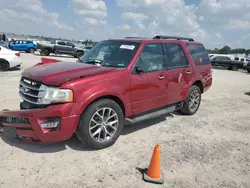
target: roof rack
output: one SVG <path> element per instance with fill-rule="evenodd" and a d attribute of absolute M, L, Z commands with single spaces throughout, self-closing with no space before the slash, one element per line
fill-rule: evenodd
<path fill-rule="evenodd" d="M 166 36 L 158 35 L 156 36 L 152 39 L 170 39 L 183 40 L 194 41 L 194 39 L 190 38 L 181 37 L 175 36 Z"/>

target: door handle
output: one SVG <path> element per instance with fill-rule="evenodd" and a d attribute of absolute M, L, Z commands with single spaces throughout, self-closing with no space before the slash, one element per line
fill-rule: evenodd
<path fill-rule="evenodd" d="M 158 79 L 162 80 L 162 79 L 166 78 L 162 75 L 157 77 L 159 78 Z"/>
<path fill-rule="evenodd" d="M 189 75 L 191 74 L 191 71 L 186 71 L 186 74 Z"/>

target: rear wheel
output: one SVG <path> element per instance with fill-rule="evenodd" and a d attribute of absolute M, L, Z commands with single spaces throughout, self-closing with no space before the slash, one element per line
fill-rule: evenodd
<path fill-rule="evenodd" d="M 9 62 L 7 62 L 7 61 L 2 59 L 1 61 L 0 59 L 0 71 L 7 71 L 10 67 Z"/>
<path fill-rule="evenodd" d="M 117 103 L 112 100 L 108 99 L 102 99 L 95 102 L 88 107 L 83 113 L 80 118 L 76 134 L 79 140 L 85 145 L 90 148 L 95 149 L 101 149 L 106 148 L 114 144 L 120 135 L 123 129 L 124 117 L 123 113 L 120 107 Z"/>
<path fill-rule="evenodd" d="M 199 108 L 201 100 L 201 91 L 199 87 L 195 85 L 193 85 L 189 90 L 188 95 L 184 102 L 183 106 L 180 110 L 181 113 L 188 115 L 192 115 L 196 113 Z"/>
<path fill-rule="evenodd" d="M 231 69 L 234 71 L 236 71 L 240 68 L 236 65 L 233 65 Z"/>

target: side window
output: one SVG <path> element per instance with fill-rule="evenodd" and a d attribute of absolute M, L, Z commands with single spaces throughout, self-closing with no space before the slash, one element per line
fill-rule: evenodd
<path fill-rule="evenodd" d="M 210 64 L 209 57 L 208 58 L 208 53 L 202 44 L 187 44 L 187 47 L 192 57 L 195 64 L 197 65 L 201 65 Z M 218 57 L 216 57 L 216 60 L 218 60 Z"/>
<path fill-rule="evenodd" d="M 221 61 L 226 61 L 230 60 L 230 58 L 221 56 L 217 56 L 219 57 L 216 57 L 217 62 L 218 60 Z"/>
<path fill-rule="evenodd" d="M 240 58 L 242 59 L 239 61 L 244 62 L 244 58 Z"/>
<path fill-rule="evenodd" d="M 65 45 L 65 42 L 61 41 L 57 42 L 58 45 Z"/>
<path fill-rule="evenodd" d="M 164 69 L 164 63 L 162 49 L 161 44 L 147 44 L 143 49 L 136 62 L 135 66 L 141 69 L 145 72 L 150 72 L 162 70 Z"/>
<path fill-rule="evenodd" d="M 239 57 L 235 57 L 235 59 L 233 60 L 239 61 Z"/>
<path fill-rule="evenodd" d="M 227 61 L 231 60 L 230 59 L 229 57 L 222 57 L 222 60 Z"/>
<path fill-rule="evenodd" d="M 66 45 L 69 46 L 73 46 L 73 44 L 69 42 L 66 42 Z"/>
<path fill-rule="evenodd" d="M 179 44 L 171 43 L 165 43 L 167 44 L 163 44 L 165 52 L 167 64 L 167 68 L 177 68 L 184 67 L 188 66 L 188 62 L 187 61 L 186 56 L 182 48 Z"/>

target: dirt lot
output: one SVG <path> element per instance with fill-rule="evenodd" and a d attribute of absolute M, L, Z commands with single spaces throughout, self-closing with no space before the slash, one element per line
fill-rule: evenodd
<path fill-rule="evenodd" d="M 0 138 L 0 188 L 23 187 L 61 187 L 108 187 L 123 188 L 140 187 L 199 188 L 203 187 L 228 188 L 243 188 L 250 187 L 250 95 L 245 94 L 250 91 L 250 74 L 243 72 L 235 72 L 224 70 L 214 70 L 214 82 L 212 88 L 203 95 L 202 104 L 197 114 L 191 117 L 182 116 L 177 114 L 131 126 L 126 126 L 122 135 L 112 147 L 99 151 L 87 151 L 75 137 L 65 142 L 45 146 L 28 144 L 17 141 L 8 141 Z M 0 109 L 19 109 L 18 82 L 22 70 L 12 70 L 5 73 L 0 73 Z M 155 144 L 160 144 L 161 150 L 161 166 L 164 173 L 165 181 L 164 185 L 156 185 L 143 182 L 138 168 L 147 168 Z M 38 62 L 41 57 L 22 53 L 23 65 L 22 69 L 26 68 Z M 66 60 L 74 62 L 75 58 L 62 58 Z"/>

